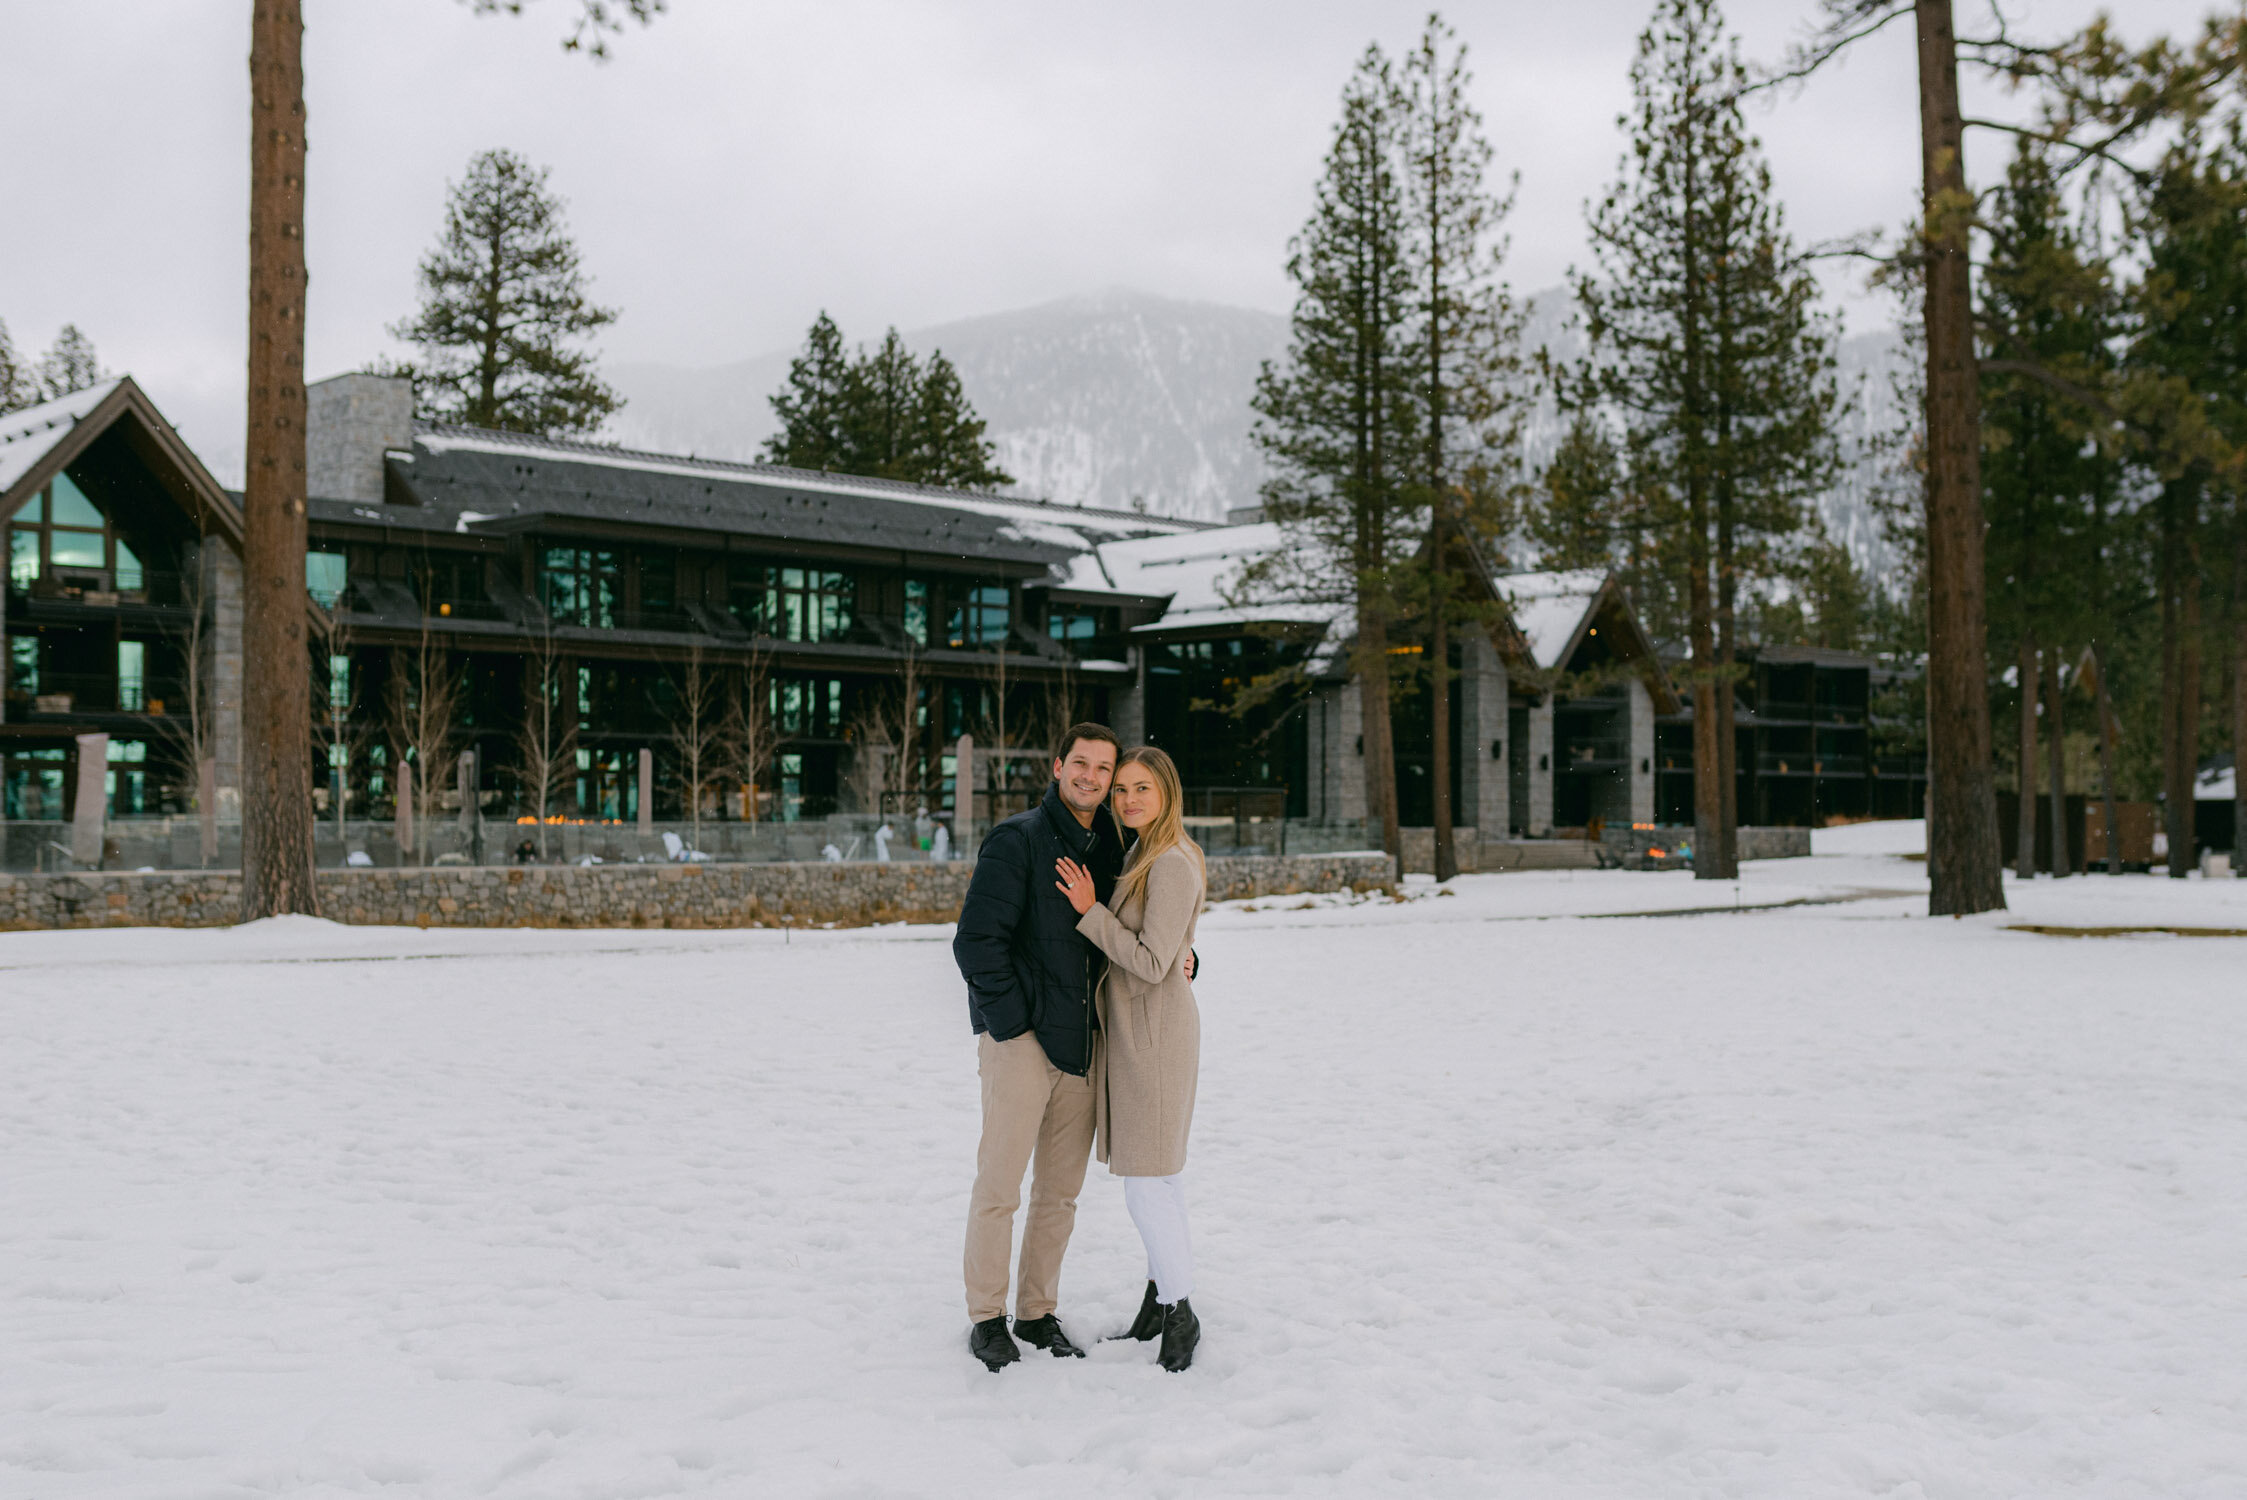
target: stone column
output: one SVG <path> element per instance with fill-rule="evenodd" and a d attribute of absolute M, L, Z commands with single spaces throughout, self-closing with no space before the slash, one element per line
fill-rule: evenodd
<path fill-rule="evenodd" d="M 955 857 L 965 858 L 972 847 L 974 780 L 974 741 L 972 736 L 962 734 L 955 745 L 954 805 L 951 842 Z"/>
<path fill-rule="evenodd" d="M 81 868 L 98 868 L 102 862 L 106 815 L 108 734 L 95 733 L 76 736 L 76 788 L 72 822 L 72 858 Z"/>
<path fill-rule="evenodd" d="M 1333 693 L 1331 718 L 1333 725 L 1331 762 L 1335 820 L 1341 822 L 1363 822 L 1367 816 L 1363 730 L 1363 696 L 1359 680 L 1354 676 Z"/>
<path fill-rule="evenodd" d="M 206 646 L 205 693 L 211 720 L 210 754 L 216 764 L 217 810 L 222 817 L 239 818 L 241 775 L 241 709 L 243 674 L 243 568 L 238 554 L 223 540 L 210 536 L 201 547 L 202 583 L 210 616 Z"/>
<path fill-rule="evenodd" d="M 1462 805 L 1457 814 L 1460 825 L 1475 827 L 1484 839 L 1504 839 L 1508 826 L 1508 765 L 1503 744 L 1507 728 L 1508 674 L 1488 636 L 1476 631 L 1464 641 L 1461 681 L 1462 766 Z M 1493 745 L 1501 747 L 1502 753 L 1493 756 Z"/>
<path fill-rule="evenodd" d="M 1630 815 L 1632 822 L 1650 824 L 1655 821 L 1655 712 L 1650 692 L 1642 679 L 1634 678 L 1629 681 L 1629 761 Z"/>
<path fill-rule="evenodd" d="M 642 747 L 638 753 L 637 780 L 637 830 L 643 838 L 653 837 L 653 763 L 652 750 Z"/>
<path fill-rule="evenodd" d="M 1533 836 L 1549 836 L 1553 828 L 1555 783 L 1554 752 L 1554 699 L 1546 693 L 1534 703 L 1529 712 L 1528 812 L 1527 831 Z"/>

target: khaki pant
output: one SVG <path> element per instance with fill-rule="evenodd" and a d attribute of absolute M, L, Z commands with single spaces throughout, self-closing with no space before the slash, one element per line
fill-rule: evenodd
<path fill-rule="evenodd" d="M 964 1271 L 970 1319 L 978 1322 L 1005 1315 L 1008 1289 L 1008 1259 L 1025 1170 L 1036 1162 L 1020 1257 L 1016 1312 L 1019 1318 L 1039 1318 L 1056 1310 L 1060 1267 L 1073 1227 L 1077 1198 L 1085 1177 L 1095 1130 L 1091 1081 L 1054 1068 L 1033 1032 L 1003 1042 L 981 1033 L 977 1039 L 983 1122 L 965 1244 Z"/>

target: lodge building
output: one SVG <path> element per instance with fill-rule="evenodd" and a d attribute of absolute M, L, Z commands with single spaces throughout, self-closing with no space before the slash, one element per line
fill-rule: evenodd
<path fill-rule="evenodd" d="M 960 736 L 974 737 L 977 824 L 1021 806 L 1043 786 L 1048 738 L 1071 718 L 1092 717 L 1173 751 L 1196 815 L 1351 829 L 1365 818 L 1362 718 L 1347 621 L 1327 605 L 1241 604 L 1240 569 L 1284 544 L 1277 527 L 1248 515 L 1224 525 L 416 422 L 404 381 L 349 374 L 310 387 L 307 608 L 314 641 L 315 797 L 324 816 L 378 823 L 395 817 L 395 758 L 411 752 L 400 711 L 423 691 L 416 664 L 438 661 L 449 687 L 447 753 L 471 749 L 485 817 L 520 815 L 517 742 L 526 704 L 544 681 L 575 734 L 562 814 L 605 822 L 688 816 L 787 824 L 851 814 L 951 816 Z M 124 378 L 0 419 L 0 513 L 8 535 L 0 773 L 12 868 L 27 826 L 68 817 L 80 790 L 79 737 L 106 734 L 108 816 L 120 820 L 178 815 L 209 796 L 224 817 L 237 805 L 241 663 L 240 499 L 219 486 L 132 380 Z M 1501 574 L 1473 563 L 1497 622 L 1458 641 L 1451 757 L 1455 821 L 1486 840 L 1690 817 L 1690 711 L 1616 581 L 1597 574 Z M 1909 768 L 1882 768 L 1868 747 L 1876 665 L 1861 657 L 1767 651 L 1754 661 L 1740 710 L 1742 819 L 1793 822 L 1917 806 Z M 775 732 L 763 776 L 682 777 L 679 722 L 698 680 L 718 703 L 756 694 Z M 1428 701 L 1403 658 L 1394 712 L 1402 821 L 1425 825 L 1434 807 Z M 874 711 L 917 683 L 909 719 L 881 739 L 885 763 L 868 766 Z"/>

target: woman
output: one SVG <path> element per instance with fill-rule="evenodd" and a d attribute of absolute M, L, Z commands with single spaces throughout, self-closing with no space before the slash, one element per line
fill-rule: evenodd
<path fill-rule="evenodd" d="M 1126 752 L 1119 761 L 1110 798 L 1118 821 L 1137 838 L 1106 907 L 1096 902 L 1091 872 L 1065 857 L 1057 863 L 1058 884 L 1079 916 L 1078 930 L 1110 960 L 1096 999 L 1100 1026 L 1092 1056 L 1098 1158 L 1124 1180 L 1127 1206 L 1146 1246 L 1150 1277 L 1141 1309 L 1127 1336 L 1144 1341 L 1161 1337 L 1160 1364 L 1174 1373 L 1191 1365 L 1200 1327 L 1190 1305 L 1192 1254 L 1181 1181 L 1198 1079 L 1199 1016 L 1185 968 L 1207 885 L 1201 850 L 1184 832 L 1181 781 L 1172 759 L 1158 748 L 1141 747 Z"/>

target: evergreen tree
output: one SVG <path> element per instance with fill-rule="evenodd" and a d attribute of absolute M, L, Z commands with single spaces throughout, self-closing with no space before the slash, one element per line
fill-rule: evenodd
<path fill-rule="evenodd" d="M 92 342 L 73 324 L 65 324 L 47 355 L 34 362 L 18 354 L 4 322 L 0 320 L 0 414 L 63 397 L 101 382 L 105 377 Z"/>
<path fill-rule="evenodd" d="M 1460 605 L 1453 579 L 1457 570 L 1480 566 L 1473 541 L 1509 530 L 1510 461 L 1519 441 L 1520 314 L 1499 274 L 1505 247 L 1501 231 L 1512 200 L 1494 195 L 1484 183 L 1492 153 L 1468 94 L 1466 52 L 1439 17 L 1431 15 L 1404 69 L 1400 109 L 1406 208 L 1405 269 L 1412 286 L 1409 344 L 1417 398 L 1414 508 L 1427 511 L 1429 531 L 1417 588 L 1429 627 L 1424 659 L 1431 702 L 1434 875 L 1444 881 L 1457 873 L 1451 798 L 1449 628 Z"/>
<path fill-rule="evenodd" d="M 785 386 L 769 400 L 782 428 L 765 443 L 764 456 L 768 462 L 809 470 L 847 471 L 847 446 L 844 430 L 850 360 L 837 326 L 823 309 L 812 325 L 804 351 L 792 361 Z"/>
<path fill-rule="evenodd" d="M 1684 600 L 1694 702 L 1696 875 L 1729 879 L 1735 871 L 1733 691 L 1736 613 L 1743 583 L 1780 572 L 1805 523 L 1804 501 L 1831 480 L 1840 458 L 1832 433 L 1836 401 L 1830 324 L 1817 312 L 1815 283 L 1793 254 L 1756 140 L 1747 131 L 1738 100 L 1746 76 L 1714 0 L 1665 0 L 1641 41 L 1633 73 L 1632 147 L 1621 176 L 1589 218 L 1598 274 L 1577 274 L 1574 287 L 1593 355 L 1568 380 L 1570 401 L 1614 413 L 1623 428 L 1632 484 L 1619 492 L 1613 531 L 1636 534 Z"/>
<path fill-rule="evenodd" d="M 1980 337 L 1990 356 L 1983 361 L 1983 499 L 1989 530 L 1985 551 L 1989 624 L 1997 651 L 2010 646 L 2016 662 L 2017 846 L 2023 875 L 2034 873 L 2038 724 L 2060 725 L 2063 705 L 2055 692 L 2038 704 L 2046 663 L 2091 636 L 2082 564 L 2090 497 L 2107 462 L 2095 446 L 2096 426 L 2086 408 L 2010 367 L 2025 360 L 2091 385 L 2103 382 L 2112 317 L 2106 274 L 2068 222 L 2067 206 L 2044 145 L 2024 139 L 1992 204 L 1990 261 L 1981 282 Z M 2066 874 L 2065 841 L 2054 840 L 2055 873 Z M 2064 780 L 2054 777 L 2055 795 L 2064 800 Z"/>
<path fill-rule="evenodd" d="M 36 379 L 34 369 L 18 355 L 4 320 L 0 320 L 0 415 L 35 404 Z"/>
<path fill-rule="evenodd" d="M 389 330 L 421 351 L 415 370 L 417 405 L 425 417 L 468 425 L 552 436 L 591 433 L 622 406 L 621 398 L 596 376 L 596 355 L 582 343 L 619 315 L 590 302 L 577 248 L 565 229 L 562 201 L 547 189 L 548 173 L 509 151 L 493 150 L 474 157 L 464 180 L 452 187 L 439 244 L 420 264 L 421 306 L 416 315 Z"/>
<path fill-rule="evenodd" d="M 893 327 L 875 350 L 851 357 L 834 322 L 823 311 L 810 329 L 804 351 L 792 361 L 786 385 L 770 399 L 781 426 L 763 447 L 766 461 L 795 467 L 872 476 L 950 488 L 997 489 L 1015 481 L 995 464 L 995 452 L 953 366 L 938 350 L 925 363 L 913 354 Z"/>
<path fill-rule="evenodd" d="M 1356 636 L 1352 664 L 1360 692 L 1366 816 L 1380 827 L 1384 849 L 1400 854 L 1391 710 L 1391 636 L 1415 543 L 1423 538 L 1425 515 L 1410 486 L 1419 456 L 1414 383 L 1418 369 L 1409 333 L 1415 285 L 1405 253 L 1406 203 L 1399 175 L 1401 111 L 1391 64 L 1376 46 L 1368 48 L 1343 91 L 1342 110 L 1309 220 L 1291 243 L 1288 272 L 1297 289 L 1286 358 L 1263 366 L 1253 400 L 1255 439 L 1272 467 L 1262 493 L 1267 515 L 1281 527 L 1288 544 L 1239 581 L 1243 595 L 1331 603 L 1350 618 Z"/>
<path fill-rule="evenodd" d="M 2203 581 L 2224 576 L 2226 510 L 2236 513 L 2240 463 L 2247 452 L 2247 333 L 2238 314 L 2247 297 L 2247 150 L 2237 138 L 2210 140 L 2189 127 L 2161 163 L 2135 217 L 2147 268 L 2134 293 L 2136 327 L 2128 354 L 2136 402 L 2151 430 L 2155 576 L 2160 628 L 2159 746 L 2171 875 L 2182 877 L 2194 863 L 2194 783 L 2200 756 L 2208 640 Z"/>
<path fill-rule="evenodd" d="M 40 400 L 54 400 L 100 383 L 105 377 L 92 343 L 74 324 L 64 324 L 54 345 L 38 364 L 37 373 Z"/>

